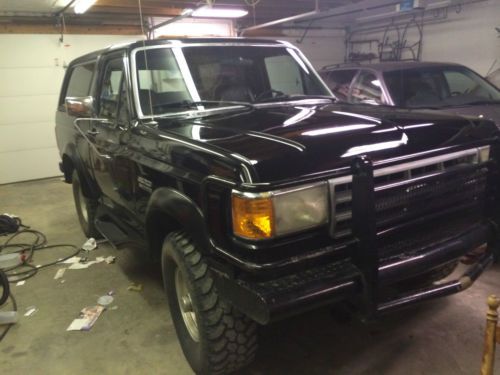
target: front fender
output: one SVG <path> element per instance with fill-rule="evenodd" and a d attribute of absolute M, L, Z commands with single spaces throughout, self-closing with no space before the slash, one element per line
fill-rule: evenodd
<path fill-rule="evenodd" d="M 204 215 L 196 203 L 187 196 L 172 188 L 164 187 L 154 191 L 150 198 L 146 211 L 146 217 L 145 222 L 147 238 L 151 249 L 154 253 L 160 250 L 165 236 L 172 231 L 179 230 L 187 232 L 195 242 L 203 253 L 208 253 L 212 247 L 210 244 L 209 235 L 205 223 Z"/>

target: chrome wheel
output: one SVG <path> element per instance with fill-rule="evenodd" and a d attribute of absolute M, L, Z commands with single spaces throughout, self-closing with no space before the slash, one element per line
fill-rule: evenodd
<path fill-rule="evenodd" d="M 191 337 L 195 342 L 199 342 L 199 334 L 197 322 L 196 315 L 193 308 L 191 297 L 189 293 L 183 276 L 178 266 L 175 271 L 175 286 L 177 297 L 178 302 L 180 310 L 185 326 Z"/>

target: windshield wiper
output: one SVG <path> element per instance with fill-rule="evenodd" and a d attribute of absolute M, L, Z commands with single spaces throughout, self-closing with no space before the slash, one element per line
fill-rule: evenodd
<path fill-rule="evenodd" d="M 452 107 L 457 107 L 473 105 L 481 105 L 496 104 L 500 104 L 500 100 L 494 100 L 482 99 L 484 100 L 479 100 L 468 102 L 463 103 L 459 104 L 447 105 L 443 107 L 449 108 Z"/>
<path fill-rule="evenodd" d="M 329 100 L 333 102 L 337 102 L 337 99 L 333 97 L 325 95 L 312 95 L 296 94 L 292 95 L 284 94 L 283 95 L 279 95 L 272 98 L 269 98 L 252 102 L 255 104 L 262 103 L 266 103 L 283 100 L 297 100 L 318 99 L 324 99 Z"/>
<path fill-rule="evenodd" d="M 181 101 L 164 103 L 157 103 L 152 105 L 153 108 L 184 108 L 188 109 L 195 108 L 195 109 L 200 106 L 241 106 L 249 108 L 254 109 L 254 105 L 248 102 L 230 101 L 224 101 L 204 100 L 196 101 L 185 100 Z"/>

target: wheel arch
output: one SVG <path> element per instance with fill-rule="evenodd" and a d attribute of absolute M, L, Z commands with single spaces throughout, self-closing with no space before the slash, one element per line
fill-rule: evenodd
<path fill-rule="evenodd" d="M 71 144 L 66 147 L 62 154 L 62 163 L 64 178 L 67 183 L 71 183 L 73 171 L 76 170 L 79 176 L 83 191 L 84 195 L 90 198 L 98 198 L 100 194 L 97 185 L 91 177 L 86 170 L 83 162 L 75 146 Z"/>
<path fill-rule="evenodd" d="M 149 250 L 152 257 L 157 258 L 161 255 L 161 251 L 164 239 L 170 232 L 181 230 L 189 234 L 200 250 L 204 253 L 210 252 L 211 247 L 208 232 L 205 225 L 205 220 L 202 211 L 194 201 L 180 192 L 172 188 L 163 187 L 154 191 L 150 198 L 146 212 L 145 227 Z"/>

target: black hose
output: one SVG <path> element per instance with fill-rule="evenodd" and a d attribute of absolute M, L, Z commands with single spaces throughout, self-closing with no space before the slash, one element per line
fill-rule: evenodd
<path fill-rule="evenodd" d="M 8 299 L 10 294 L 10 288 L 9 281 L 6 274 L 3 270 L 0 269 L 0 287 L 2 287 L 2 294 L 0 298 L 0 306 L 4 304 Z"/>

